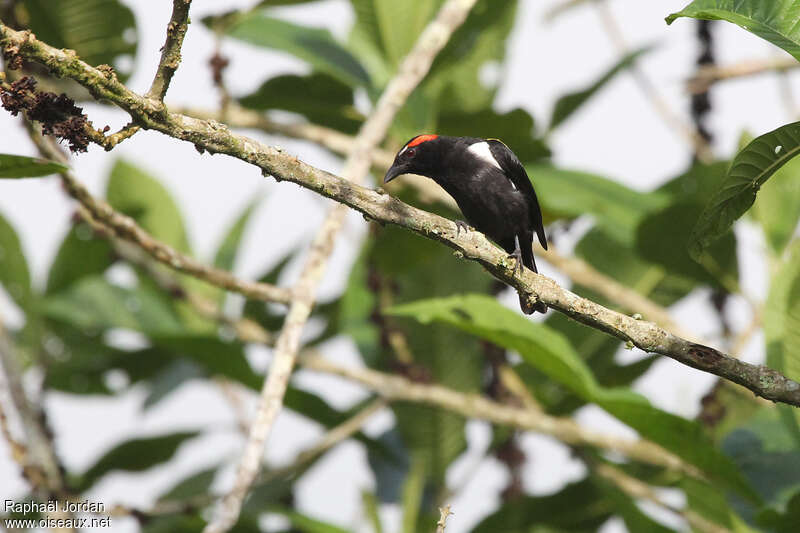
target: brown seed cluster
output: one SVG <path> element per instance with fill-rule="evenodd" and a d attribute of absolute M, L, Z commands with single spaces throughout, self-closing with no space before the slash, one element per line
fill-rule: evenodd
<path fill-rule="evenodd" d="M 75 153 L 86 151 L 90 140 L 87 130 L 88 121 L 81 108 L 76 106 L 73 100 L 64 94 L 58 95 L 51 92 L 36 91 L 36 80 L 26 76 L 14 82 L 9 87 L 0 87 L 0 99 L 3 108 L 9 111 L 14 116 L 21 112 L 25 112 L 27 117 L 42 124 L 42 134 L 51 135 L 68 142 L 70 150 Z"/>

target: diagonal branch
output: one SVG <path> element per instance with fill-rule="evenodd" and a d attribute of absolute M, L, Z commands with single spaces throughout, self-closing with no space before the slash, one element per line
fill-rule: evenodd
<path fill-rule="evenodd" d="M 352 208 L 377 221 L 398 225 L 449 246 L 468 259 L 478 262 L 495 277 L 522 292 L 531 293 L 550 307 L 578 321 L 635 345 L 644 351 L 665 355 L 687 365 L 719 376 L 741 385 L 767 399 L 800 406 L 800 384 L 767 367 L 742 362 L 711 348 L 680 338 L 652 323 L 635 319 L 613 311 L 564 289 L 550 279 L 526 270 L 516 274 L 504 253 L 478 232 L 461 232 L 459 236 L 452 221 L 413 207 L 387 195 L 383 191 L 365 188 L 304 163 L 294 156 L 244 136 L 232 133 L 226 126 L 213 121 L 204 121 L 155 108 L 151 102 L 131 91 L 117 80 L 108 78 L 70 53 L 52 47 L 34 38 L 29 32 L 17 31 L 0 24 L 0 44 L 7 55 L 21 55 L 28 60 L 44 64 L 55 74 L 73 79 L 88 88 L 95 97 L 106 99 L 127 111 L 145 127 L 156 130 L 175 138 L 191 142 L 203 150 L 230 155 L 260 168 L 263 172 L 300 185 Z"/>
<path fill-rule="evenodd" d="M 346 205 L 338 204 L 330 210 L 312 244 L 310 254 L 300 278 L 293 291 L 293 298 L 276 344 L 272 362 L 261 393 L 261 398 L 239 466 L 233 488 L 220 503 L 215 517 L 205 528 L 205 533 L 219 533 L 229 530 L 238 519 L 243 502 L 258 473 L 265 445 L 275 419 L 280 410 L 300 345 L 300 338 L 313 307 L 318 285 L 324 274 L 338 234 L 343 225 L 347 212 Z M 411 51 L 401 64 L 398 72 L 387 86 L 369 117 L 359 130 L 342 172 L 344 179 L 356 183 L 364 181 L 372 165 L 372 152 L 385 137 L 396 114 L 429 70 L 437 54 L 446 44 L 452 34 L 467 17 L 476 0 L 448 0 L 442 7 L 435 18 L 424 30 Z"/>
<path fill-rule="evenodd" d="M 167 34 L 165 43 L 161 50 L 161 58 L 154 79 L 146 97 L 162 102 L 167 92 L 171 80 L 181 61 L 181 49 L 185 35 L 188 29 L 191 0 L 173 0 L 173 9 L 170 21 L 167 27 Z"/>

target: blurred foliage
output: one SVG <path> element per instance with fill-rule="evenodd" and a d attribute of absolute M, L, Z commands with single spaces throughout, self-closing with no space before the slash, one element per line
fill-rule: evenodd
<path fill-rule="evenodd" d="M 449 249 L 397 228 L 370 224 L 341 294 L 316 305 L 305 344 L 324 350 L 328 340 L 349 339 L 367 367 L 506 402 L 495 383 L 498 364 L 509 364 L 549 415 L 570 416 L 591 403 L 698 469 L 701 479 L 630 460 L 615 466 L 650 486 L 678 489 L 686 495 L 687 508 L 708 522 L 731 531 L 795 531 L 800 518 L 800 410 L 763 404 L 726 383 L 717 383 L 704 398 L 696 421 L 661 410 L 632 389 L 657 359 L 651 356 L 623 363 L 620 341 L 552 312 L 536 323 L 497 303 L 501 289 L 477 264 L 456 258 Z M 577 220 L 588 228 L 577 235 L 574 254 L 607 276 L 666 307 L 680 302 L 688 295 L 718 291 L 739 292 L 739 242 L 731 227 L 746 212 L 765 238 L 771 275 L 763 319 L 767 364 L 800 380 L 800 246 L 796 237 L 800 210 L 800 137 L 794 123 L 751 140 L 732 161 L 693 164 L 652 191 L 635 190 L 612 178 L 558 165 L 547 140 L 650 50 L 635 50 L 557 99 L 546 124 L 524 109 L 499 110 L 494 103 L 504 80 L 506 49 L 517 18 L 518 2 L 479 1 L 392 125 L 386 148 L 391 149 L 420 131 L 502 138 L 518 155 L 534 181 L 549 231 L 556 239 Z M 125 262 L 106 238 L 81 221 L 67 229 L 42 284 L 32 282 L 25 251 L 14 227 L 0 215 L 0 285 L 24 317 L 23 326 L 8 332 L 29 366 L 39 365 L 43 390 L 81 397 L 113 397 L 140 390 L 142 411 L 152 409 L 191 382 L 230 383 L 249 394 L 259 389 L 264 377 L 251 366 L 250 345 L 231 338 L 231 329 L 200 315 L 184 299 L 186 292 L 217 302 L 231 319 L 250 318 L 272 333 L 281 329 L 284 308 L 233 297 L 186 276 L 175 275 L 179 290 L 159 282 L 152 269 Z M 246 11 L 221 11 L 191 28 L 244 42 L 260 51 L 290 55 L 305 69 L 254 81 L 252 93 L 231 95 L 244 107 L 354 134 L 365 120 L 361 110 L 374 103 L 442 1 L 351 0 L 354 22 L 347 38 L 282 18 L 277 8 L 316 0 L 264 0 Z M 464 417 L 422 403 L 392 403 L 393 425 L 377 436 L 356 432 L 376 484 L 360 494 L 366 522 L 377 532 L 384 530 L 382 504 L 397 505 L 402 532 L 433 530 L 440 506 L 459 490 L 447 476 L 467 447 Z M 482 532 L 595 531 L 615 516 L 631 531 L 672 531 L 618 486 L 594 473 L 593 466 L 609 459 L 595 450 L 572 448 L 587 467 L 586 476 L 549 494 L 489 493 L 499 505 L 472 530 Z M 114 64 L 123 80 L 133 72 L 125 67 L 138 50 L 133 12 L 116 0 L 22 1 L 13 3 L 14 20 L 54 46 L 72 48 L 90 64 Z M 193 246 L 178 204 L 160 180 L 137 163 L 118 159 L 108 172 L 105 199 L 160 240 L 189 254 Z M 196 445 L 210 430 L 180 429 L 162 435 L 123 435 L 82 470 L 66 472 L 72 491 L 93 495 L 106 475 L 121 471 L 132 475 L 170 462 L 187 445 Z M 288 531 L 340 533 L 346 517 L 331 525 L 297 511 L 293 493 L 322 455 L 287 471 L 269 468 L 250 496 L 235 531 L 263 531 L 265 515 L 284 517 Z M 698 0 L 676 15 L 731 20 L 797 56 L 799 32 L 782 14 L 797 2 L 724 1 Z M 158 502 L 181 503 L 180 511 L 146 518 L 140 528 L 147 533 L 200 531 L 205 523 L 208 494 L 226 463 L 202 465 L 159 493 Z M 326 430 L 341 424 L 366 404 L 335 408 L 316 392 L 292 385 L 284 399 L 287 409 Z M 262 200 L 256 197 L 233 219 L 208 262 L 225 269 L 234 269 L 249 225 Z M 0 179 L 44 176 L 62 169 L 54 162 L 1 154 Z M 262 282 L 281 283 L 304 248 L 297 246 L 263 269 Z M 484 455 L 495 457 L 514 434 L 506 428 L 496 428 Z M 613 307 L 587 287 L 574 286 L 573 291 Z M 119 332 L 135 335 L 134 345 L 118 342 Z M 460 216 L 444 208 L 424 206 L 452 219 Z M 420 203 L 412 190 L 400 192 L 403 200 Z M 575 9 L 586 2 L 570 1 L 563 5 Z"/>

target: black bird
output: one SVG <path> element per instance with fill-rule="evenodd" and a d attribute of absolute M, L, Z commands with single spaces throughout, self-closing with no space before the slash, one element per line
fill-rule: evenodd
<path fill-rule="evenodd" d="M 384 184 L 403 174 L 416 174 L 431 178 L 453 197 L 469 224 L 489 237 L 517 260 L 517 266 L 522 265 L 538 273 L 532 249 L 534 231 L 542 246 L 547 250 L 547 241 L 543 226 L 542 215 L 534 189 L 524 168 L 514 153 L 499 140 L 435 135 L 418 135 L 408 141 L 398 153 L 384 180 Z M 526 315 L 536 311 L 545 312 L 547 308 L 541 301 L 532 307 L 521 294 L 519 303 Z M 463 222 L 455 222 L 459 228 L 464 226 Z"/>

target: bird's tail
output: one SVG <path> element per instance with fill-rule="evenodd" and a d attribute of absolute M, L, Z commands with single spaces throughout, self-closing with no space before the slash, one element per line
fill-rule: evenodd
<path fill-rule="evenodd" d="M 525 243 L 520 245 L 523 265 L 531 270 L 535 273 L 538 273 L 538 271 L 532 249 L 532 235 L 528 238 L 524 239 Z M 527 295 L 520 293 L 519 295 L 519 299 L 521 310 L 526 314 L 531 314 L 535 312 L 545 313 L 548 308 L 543 302 L 539 301 L 531 304 Z"/>

